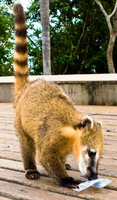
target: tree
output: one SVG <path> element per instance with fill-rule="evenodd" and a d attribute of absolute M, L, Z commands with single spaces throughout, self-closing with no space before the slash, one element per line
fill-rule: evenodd
<path fill-rule="evenodd" d="M 50 58 L 50 38 L 49 23 L 49 0 L 40 0 L 40 10 L 41 16 L 42 32 L 42 43 L 43 59 L 43 73 L 46 75 L 50 75 L 51 73 Z"/>
<path fill-rule="evenodd" d="M 117 34 L 117 2 L 116 0 L 115 6 L 113 11 L 109 16 L 106 12 L 104 8 L 101 3 L 97 0 L 94 0 L 98 5 L 100 8 L 106 19 L 110 34 L 109 45 L 108 43 L 107 54 L 107 60 L 109 73 L 115 73 L 115 70 L 113 60 L 113 48 L 116 40 Z M 112 28 L 111 22 L 111 18 L 115 13 L 115 16 L 113 18 L 113 26 Z"/>
<path fill-rule="evenodd" d="M 68 0 L 70 1 L 62 0 L 64 1 L 57 0 L 50 4 L 50 16 L 53 26 L 50 26 L 51 30 L 51 42 L 52 66 L 52 70 L 56 74 L 69 74 L 86 73 L 84 74 L 91 73 L 108 73 L 106 61 L 106 48 L 105 48 L 108 38 L 107 29 L 106 24 L 102 17 L 102 13 L 100 16 L 100 10 L 95 8 L 95 4 L 92 4 L 92 0 L 87 0 L 89 1 L 84 0 L 80 1 L 78 0 L 74 1 Z"/>
<path fill-rule="evenodd" d="M 50 0 L 50 6 L 49 4 L 50 14 L 50 29 L 51 51 L 51 68 L 52 74 L 75 74 L 80 73 L 84 74 L 93 73 L 108 73 L 107 58 L 107 47 L 109 39 L 109 33 L 107 23 L 104 19 L 104 15 L 95 3 L 94 0 L 67 0 Z M 42 53 L 42 34 L 40 12 L 40 7 L 39 0 L 33 0 L 26 13 L 28 30 L 28 42 L 29 58 L 28 56 L 30 71 L 31 75 L 37 74 L 41 75 L 45 71 L 43 70 Z M 13 57 L 13 47 L 14 39 L 13 22 L 12 7 L 11 0 L 3 0 L 0 6 L 0 30 L 0 75 L 12 75 L 13 73 L 12 67 Z M 107 13 L 111 13 L 114 7 L 116 0 L 101 0 L 101 1 L 106 9 Z M 117 73 L 117 61 L 116 57 L 117 47 L 117 40 L 115 43 L 113 50 L 113 56 L 114 66 Z M 10 13 L 7 8 L 9 5 Z"/>
<path fill-rule="evenodd" d="M 9 12 L 10 8 L 2 3 L 1 2 L 0 9 L 0 76 L 11 75 L 13 75 L 13 53 L 12 53 L 14 41 L 13 43 L 13 37 L 12 33 L 13 29 L 13 15 Z"/>
<path fill-rule="evenodd" d="M 51 50 L 51 64 L 52 74 L 73 74 L 82 73 L 86 74 L 91 73 L 108 73 L 107 60 L 107 47 L 109 36 L 108 27 L 103 15 L 96 5 L 95 6 L 94 0 L 81 0 L 83 1 L 75 0 L 62 0 L 64 1 L 58 0 L 54 1 L 50 0 L 50 28 Z M 41 31 L 40 25 L 36 26 L 40 23 L 40 6 L 38 0 L 34 0 L 29 8 L 27 16 L 29 24 L 28 27 L 29 56 L 30 74 L 43 74 L 42 53 L 42 40 Z M 111 0 L 111 5 L 106 2 L 108 1 L 101 0 L 109 13 L 115 3 L 115 0 Z M 117 71 L 116 52 L 117 46 L 115 43 L 114 50 L 114 58 L 115 68 Z"/>
<path fill-rule="evenodd" d="M 50 28 L 51 50 L 51 64 L 52 74 L 69 74 L 86 73 L 84 74 L 93 73 L 107 73 L 108 71 L 106 57 L 106 51 L 108 40 L 109 35 L 107 30 L 108 30 L 106 22 L 103 20 L 103 16 L 99 9 L 95 5 L 92 0 L 87 0 L 89 1 L 83 0 L 82 1 L 76 0 L 75 1 L 69 0 L 70 1 L 62 0 L 64 1 L 58 0 L 54 1 L 50 0 Z M 28 20 L 29 24 L 28 26 L 29 48 L 29 58 L 31 61 L 29 64 L 33 62 L 35 64 L 31 64 L 31 74 L 42 74 L 43 72 L 42 68 L 41 53 L 42 49 L 41 38 L 41 29 L 39 25 L 37 29 L 37 24 L 40 24 L 40 6 L 38 0 L 34 0 L 29 8 L 27 15 Z M 116 51 L 116 45 L 115 47 L 115 53 Z M 116 55 L 114 54 L 116 60 Z"/>

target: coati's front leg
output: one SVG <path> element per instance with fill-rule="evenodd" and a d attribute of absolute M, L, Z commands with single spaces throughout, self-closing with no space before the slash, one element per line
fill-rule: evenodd
<path fill-rule="evenodd" d="M 61 161 L 62 160 L 58 158 L 54 153 L 50 155 L 50 154 L 46 152 L 48 151 L 46 151 L 42 156 L 40 161 L 41 163 L 48 173 L 50 177 L 54 178 L 56 182 L 57 183 L 61 186 L 71 188 L 78 188 L 78 184 L 79 182 L 75 180 L 71 177 L 69 177 L 66 171 L 66 167 L 64 162 L 63 164 Z"/>
<path fill-rule="evenodd" d="M 66 170 L 71 170 L 71 168 L 70 164 L 67 164 L 66 161 L 66 156 L 62 155 L 60 159 L 62 163 L 66 163 L 65 166 Z"/>
<path fill-rule="evenodd" d="M 25 174 L 26 178 L 31 179 L 36 179 L 40 177 L 40 175 L 38 171 L 37 171 L 35 159 L 35 148 L 34 141 L 27 135 L 22 131 L 19 136 L 20 142 L 21 153 L 22 155 L 23 161 L 25 172 Z"/>

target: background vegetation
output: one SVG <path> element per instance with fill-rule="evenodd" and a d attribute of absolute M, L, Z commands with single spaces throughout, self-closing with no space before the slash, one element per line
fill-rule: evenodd
<path fill-rule="evenodd" d="M 98 6 L 93 0 L 67 0 L 50 0 L 50 29 L 51 51 L 51 64 L 52 74 L 76 74 L 80 73 L 84 74 L 93 73 L 108 73 L 107 60 L 107 48 L 109 40 L 109 32 L 107 24 L 104 16 L 100 10 Z M 0 76 L 13 75 L 13 58 L 14 36 L 13 14 L 12 10 L 13 2 L 12 0 L 2 0 L 0 7 Z M 39 0 L 33 0 L 28 9 L 26 13 L 27 18 L 28 34 L 29 63 L 30 69 L 30 74 L 43 74 L 42 51 L 42 38 L 40 20 L 40 9 Z M 105 9 L 108 14 L 111 13 L 114 7 L 116 0 L 100 0 Z M 117 41 L 114 47 L 113 57 L 115 68 L 116 73 L 117 71 Z"/>

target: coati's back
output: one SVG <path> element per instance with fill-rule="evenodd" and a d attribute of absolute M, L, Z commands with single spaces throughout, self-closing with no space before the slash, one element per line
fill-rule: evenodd
<path fill-rule="evenodd" d="M 15 18 L 15 44 L 14 61 L 14 66 L 15 84 L 15 95 L 16 99 L 18 94 L 19 95 L 22 91 L 27 83 L 29 83 L 28 74 L 28 63 L 27 59 L 28 55 L 27 46 L 27 34 L 26 21 L 24 11 L 22 5 L 20 3 L 16 3 L 18 4 L 15 4 L 13 9 Z"/>

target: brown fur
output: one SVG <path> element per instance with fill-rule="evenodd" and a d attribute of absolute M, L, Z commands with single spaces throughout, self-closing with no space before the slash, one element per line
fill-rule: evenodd
<path fill-rule="evenodd" d="M 16 28 L 17 28 L 16 45 L 14 57 L 14 67 L 16 83 L 15 84 L 15 95 L 16 99 L 15 104 L 15 125 L 20 142 L 21 151 L 25 170 L 27 178 L 38 178 L 39 176 L 36 165 L 35 158 L 36 151 L 37 151 L 38 159 L 40 163 L 44 166 L 50 176 L 54 178 L 56 182 L 63 186 L 72 187 L 76 187 L 77 183 L 72 178 L 68 177 L 65 167 L 66 158 L 68 154 L 73 153 L 77 161 L 79 160 L 79 156 L 83 145 L 90 146 L 95 149 L 101 153 L 102 149 L 102 136 L 101 129 L 96 122 L 93 129 L 90 128 L 90 123 L 82 124 L 83 116 L 78 113 L 69 97 L 56 85 L 52 83 L 41 80 L 37 80 L 29 84 L 28 73 L 28 66 L 26 61 L 27 59 L 27 53 L 26 48 L 24 48 L 25 54 L 24 54 L 22 49 L 26 44 L 26 36 L 23 35 L 25 29 L 26 29 L 24 13 L 21 4 L 16 4 L 14 8 Z M 17 34 L 23 30 L 23 33 L 20 35 Z M 22 14 L 22 21 L 19 19 Z M 97 147 L 101 144 L 100 148 Z"/>
<path fill-rule="evenodd" d="M 27 47 L 27 32 L 25 16 L 24 11 L 22 5 L 18 3 L 19 4 L 15 4 L 13 10 L 14 10 L 15 22 L 15 43 L 16 43 L 14 55 L 14 70 L 16 82 L 15 85 L 15 98 L 17 98 L 17 95 L 22 92 L 22 91 L 27 83 L 29 83 L 28 74 L 28 67 L 27 58 L 28 54 Z"/>

